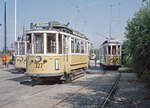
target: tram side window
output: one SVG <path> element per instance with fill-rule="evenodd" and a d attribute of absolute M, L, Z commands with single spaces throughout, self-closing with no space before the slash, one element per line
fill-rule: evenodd
<path fill-rule="evenodd" d="M 60 55 L 61 53 L 62 55 L 62 34 L 60 34 L 58 35 L 58 39 L 59 43 L 58 41 L 59 46 L 59 50 L 58 50 Z"/>
<path fill-rule="evenodd" d="M 47 53 L 56 53 L 56 34 L 47 34 Z"/>
<path fill-rule="evenodd" d="M 86 41 L 85 43 L 85 54 L 87 54 L 87 45 L 88 45 Z"/>
<path fill-rule="evenodd" d="M 66 54 L 67 53 L 66 46 L 66 36 L 64 34 L 63 41 L 63 53 Z"/>
<path fill-rule="evenodd" d="M 27 34 L 26 38 L 27 40 L 27 53 L 31 53 L 32 51 L 32 47 L 31 38 L 31 34 Z"/>
<path fill-rule="evenodd" d="M 107 54 L 106 46 L 104 46 L 104 56 L 108 55 Z"/>
<path fill-rule="evenodd" d="M 44 44 L 43 39 L 44 41 L 43 37 L 44 39 L 43 34 L 35 34 L 35 37 L 34 42 L 35 40 L 34 45 L 35 45 L 34 50 L 35 53 L 44 53 Z"/>
<path fill-rule="evenodd" d="M 90 55 L 90 51 L 91 47 L 90 43 L 88 43 L 88 55 Z"/>
<path fill-rule="evenodd" d="M 84 53 L 84 44 L 85 43 L 81 42 L 81 53 Z"/>
<path fill-rule="evenodd" d="M 77 38 L 76 45 L 76 53 L 80 53 L 80 42 Z"/>
<path fill-rule="evenodd" d="M 71 38 L 71 52 L 74 53 L 74 38 Z"/>
<path fill-rule="evenodd" d="M 112 54 L 115 55 L 116 55 L 116 46 L 112 46 Z"/>
<path fill-rule="evenodd" d="M 111 55 L 111 46 L 108 46 L 108 55 Z"/>
<path fill-rule="evenodd" d="M 118 47 L 118 55 L 120 55 L 120 44 Z"/>

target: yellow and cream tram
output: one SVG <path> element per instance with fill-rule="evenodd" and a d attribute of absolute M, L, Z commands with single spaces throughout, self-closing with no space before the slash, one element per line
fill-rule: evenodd
<path fill-rule="evenodd" d="M 120 68 L 121 62 L 121 45 L 120 41 L 112 38 L 107 39 L 106 42 L 105 40 L 101 46 L 100 44 L 100 58 L 99 56 L 100 60 L 100 66 L 101 64 L 104 68 L 105 69 L 109 67 L 111 68 L 118 69 L 119 66 Z"/>
<path fill-rule="evenodd" d="M 27 43 L 27 70 L 26 75 L 30 76 L 32 78 L 50 78 L 54 77 L 61 78 L 67 80 L 80 73 L 79 72 L 78 70 L 84 70 L 88 68 L 88 64 L 89 60 L 88 53 L 89 47 L 88 49 L 89 43 L 88 38 L 86 37 L 82 34 L 74 30 L 69 28 L 65 25 L 55 21 L 52 22 L 46 24 L 48 25 L 38 24 L 34 24 L 36 25 L 31 24 L 30 30 L 26 31 L 27 39 L 29 43 L 28 45 Z"/>
<path fill-rule="evenodd" d="M 15 42 L 15 68 L 18 70 L 25 70 L 26 68 L 26 56 L 27 42 L 24 40 L 19 40 Z"/>

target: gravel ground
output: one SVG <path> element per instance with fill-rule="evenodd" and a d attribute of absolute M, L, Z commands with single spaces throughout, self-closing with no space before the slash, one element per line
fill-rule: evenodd
<path fill-rule="evenodd" d="M 98 108 L 101 103 L 108 92 L 110 88 L 114 82 L 118 73 L 117 71 L 106 71 L 104 75 L 104 72 L 97 66 L 98 67 L 93 66 L 88 70 L 86 75 L 83 77 L 73 81 L 74 82 L 63 84 L 54 83 L 50 82 L 42 83 L 42 82 L 34 86 L 31 85 L 31 83 L 30 79 L 21 72 L 18 72 L 14 70 L 12 66 L 7 70 L 2 70 L 0 67 L 0 97 L 1 95 L 0 102 L 0 108 L 80 108 Z"/>
<path fill-rule="evenodd" d="M 110 103 L 109 102 L 108 108 L 150 108 L 150 94 L 148 89 L 146 87 L 145 89 L 145 84 L 139 82 L 139 81 L 136 77 L 135 73 L 122 73 L 122 76 L 120 81 L 119 84 L 118 90 L 117 90 L 115 95 L 114 96 L 114 97 Z"/>

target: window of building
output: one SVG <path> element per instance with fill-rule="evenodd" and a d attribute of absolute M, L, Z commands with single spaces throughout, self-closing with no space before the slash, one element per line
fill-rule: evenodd
<path fill-rule="evenodd" d="M 44 39 L 43 34 L 35 34 L 34 37 L 34 53 L 44 53 L 44 42 L 43 39 L 44 41 L 43 37 Z"/>
<path fill-rule="evenodd" d="M 74 42 L 74 38 L 71 38 L 71 52 L 74 53 L 74 46 L 75 48 Z"/>
<path fill-rule="evenodd" d="M 48 33 L 47 36 L 47 53 L 56 53 L 56 34 L 52 33 Z"/>
<path fill-rule="evenodd" d="M 112 46 L 112 55 L 116 55 L 116 46 Z"/>

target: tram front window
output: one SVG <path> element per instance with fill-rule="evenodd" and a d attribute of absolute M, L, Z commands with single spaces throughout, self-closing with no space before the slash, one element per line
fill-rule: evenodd
<path fill-rule="evenodd" d="M 47 53 L 56 53 L 56 34 L 52 33 L 54 34 L 50 33 L 52 34 L 47 34 Z"/>
<path fill-rule="evenodd" d="M 31 36 L 31 34 L 27 34 L 26 38 L 27 40 L 27 53 L 31 53 L 32 51 Z"/>
<path fill-rule="evenodd" d="M 16 41 L 15 46 L 15 51 L 16 49 L 15 54 L 18 55 L 18 51 L 19 47 L 18 49 L 18 43 Z"/>
<path fill-rule="evenodd" d="M 120 46 L 118 46 L 118 55 L 120 55 Z"/>
<path fill-rule="evenodd" d="M 35 37 L 34 42 L 35 40 L 34 45 L 34 53 L 44 53 L 44 46 L 43 39 L 44 41 L 43 37 L 44 39 L 43 34 L 35 34 Z"/>
<path fill-rule="evenodd" d="M 25 43 L 23 42 L 19 42 L 19 55 L 25 55 Z"/>
<path fill-rule="evenodd" d="M 116 55 L 116 46 L 112 46 L 112 55 Z"/>
<path fill-rule="evenodd" d="M 111 55 L 111 46 L 108 46 L 108 55 Z"/>

